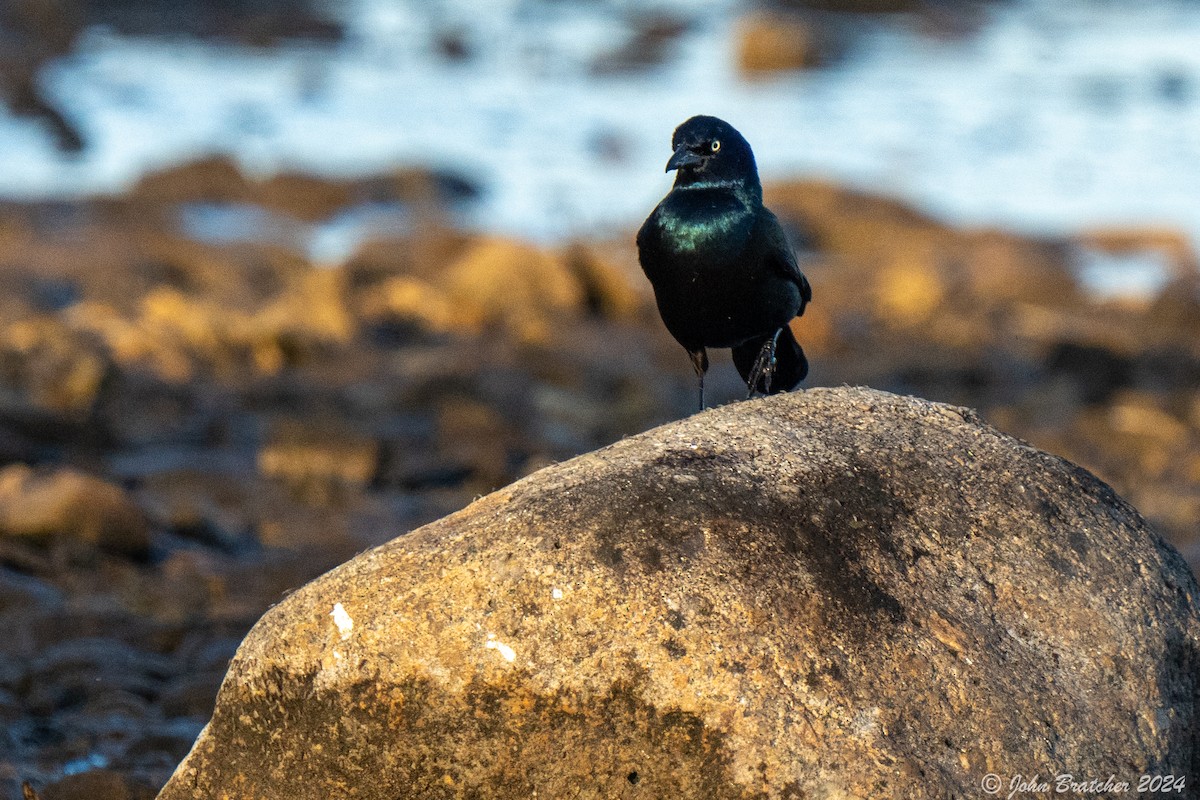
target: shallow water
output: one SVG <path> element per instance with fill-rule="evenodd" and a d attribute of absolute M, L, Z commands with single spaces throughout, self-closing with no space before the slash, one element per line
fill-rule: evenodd
<path fill-rule="evenodd" d="M 331 174 L 363 174 L 406 163 L 449 167 L 481 182 L 486 193 L 471 219 L 476 226 L 544 241 L 635 226 L 670 185 L 663 171 L 672 126 L 693 113 L 713 113 L 733 121 L 754 145 L 765 178 L 822 175 L 905 198 L 950 221 L 1060 234 L 1107 222 L 1173 224 L 1200 235 L 1200 5 L 1182 0 L 1148 0 L 1136 3 L 1023 0 L 994 7 L 976 35 L 935 39 L 902 22 L 862 29 L 847 59 L 828 69 L 748 83 L 736 71 L 734 40 L 746 3 L 659 2 L 647 5 L 358 1 L 340 5 L 349 25 L 349 38 L 337 47 L 298 46 L 265 52 L 207 43 L 126 39 L 95 31 L 80 50 L 48 72 L 48 85 L 93 143 L 80 158 L 61 157 L 37 124 L 0 114 L 0 194 L 22 198 L 118 191 L 148 170 L 211 152 L 232 152 L 254 175 L 295 168 Z M 648 10 L 678 18 L 688 25 L 659 67 L 612 71 L 593 68 L 632 36 L 631 18 Z M 450 30 L 469 54 L 460 62 L 440 55 L 434 40 Z M 351 246 L 339 240 L 323 246 L 334 259 Z"/>

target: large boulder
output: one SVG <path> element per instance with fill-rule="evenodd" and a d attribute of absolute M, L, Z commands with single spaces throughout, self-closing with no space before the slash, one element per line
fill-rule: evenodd
<path fill-rule="evenodd" d="M 241 798 L 919 798 L 978 797 L 989 773 L 1007 789 L 1014 774 L 1136 781 L 1142 773 L 1200 776 L 1197 725 L 1200 624 L 1197 583 L 1182 559 L 1104 484 L 1083 470 L 995 431 L 966 410 L 864 389 L 819 389 L 716 409 L 549 468 L 478 501 L 463 511 L 361 555 L 290 595 L 255 626 L 232 661 L 212 719 L 159 798 Z"/>

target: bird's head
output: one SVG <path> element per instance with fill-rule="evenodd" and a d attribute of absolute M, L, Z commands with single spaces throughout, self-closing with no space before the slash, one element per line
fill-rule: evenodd
<path fill-rule="evenodd" d="M 758 186 L 759 182 L 755 160 L 750 146 L 743 136 L 728 123 L 715 117 L 700 115 L 688 119 L 675 130 L 672 141 L 674 153 L 666 166 L 666 171 L 677 170 L 675 186 L 737 184 Z"/>

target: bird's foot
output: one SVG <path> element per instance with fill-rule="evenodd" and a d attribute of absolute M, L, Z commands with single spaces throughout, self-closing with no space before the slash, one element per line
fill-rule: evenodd
<path fill-rule="evenodd" d="M 705 393 L 704 389 L 705 375 L 709 365 L 706 349 L 702 348 L 696 351 L 689 351 L 689 355 L 698 378 L 699 387 L 698 400 L 698 410 L 702 412 L 705 408 Z"/>
<path fill-rule="evenodd" d="M 777 342 L 781 329 L 764 343 L 756 359 L 748 380 L 748 392 L 747 399 L 753 398 L 757 390 L 760 379 L 763 384 L 763 394 L 770 394 L 771 381 L 776 368 L 776 350 Z"/>

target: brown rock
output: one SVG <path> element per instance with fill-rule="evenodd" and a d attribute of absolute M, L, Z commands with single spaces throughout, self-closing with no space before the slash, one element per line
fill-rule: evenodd
<path fill-rule="evenodd" d="M 345 343 L 354 333 L 354 322 L 344 302 L 343 283 L 346 276 L 335 270 L 310 270 L 296 276 L 283 292 L 260 306 L 246 309 L 203 296 L 162 286 L 145 294 L 136 320 L 126 320 L 102 307 L 87 306 L 71 316 L 76 325 L 101 334 L 121 361 L 143 363 L 167 380 L 187 380 L 201 365 L 224 373 L 250 367 L 270 375 L 318 350 Z"/>
<path fill-rule="evenodd" d="M 819 291 L 811 313 L 832 316 L 833 336 L 847 346 L 860 337 L 866 349 L 837 354 L 850 373 L 818 375 L 818 382 L 863 382 L 909 388 L 944 399 L 960 397 L 929 386 L 916 387 L 880 374 L 912 361 L 925 361 L 938 345 L 971 352 L 976 360 L 988 349 L 1013 349 L 1016 332 L 1027 338 L 1061 340 L 1066 332 L 1078 329 L 1077 320 L 1064 315 L 1081 303 L 1066 245 L 988 229 L 970 230 L 947 226 L 901 202 L 817 181 L 800 181 L 769 186 L 767 201 L 785 221 L 807 231 L 820 256 L 808 259 L 804 268 Z M 913 338 L 902 355 L 880 346 L 866 325 L 876 325 L 876 331 L 902 331 Z M 1115 326 L 1106 318 L 1096 328 L 1126 332 L 1131 326 Z M 821 330 L 816 330 L 813 345 L 819 347 Z M 969 402 L 980 402 L 977 394 Z"/>
<path fill-rule="evenodd" d="M 355 200 L 355 188 L 350 182 L 322 178 L 306 174 L 284 173 L 267 179 L 256 186 L 259 204 L 301 220 L 316 222 L 331 216 Z"/>
<path fill-rule="evenodd" d="M 895 324 L 910 325 L 922 323 L 936 312 L 946 290 L 932 253 L 928 253 L 926 257 L 904 254 L 889 263 L 881 270 L 876 283 L 876 300 L 882 317 Z"/>
<path fill-rule="evenodd" d="M 451 202 L 477 198 L 481 192 L 480 186 L 470 177 L 461 173 L 418 166 L 398 168 L 382 175 L 367 178 L 356 182 L 356 191 L 363 199 L 375 202 L 388 202 L 403 201 L 427 212 L 433 208 Z"/>
<path fill-rule="evenodd" d="M 278 298 L 266 306 L 252 318 L 246 334 L 260 367 L 265 371 L 274 371 L 273 364 L 281 365 L 293 360 L 304 350 L 310 351 L 332 345 L 345 344 L 354 333 L 354 322 L 345 304 L 344 284 L 345 276 L 340 271 L 323 269 L 305 272 Z"/>
<path fill-rule="evenodd" d="M 133 270 L 123 263 L 121 271 L 143 278 L 137 296 L 161 288 L 169 288 L 198 296 L 240 309 L 245 309 L 262 303 L 288 289 L 310 271 L 311 267 L 306 258 L 289 248 L 268 243 L 207 244 L 164 233 L 156 229 L 135 228 L 132 232 L 109 230 L 107 236 L 129 237 L 134 252 L 119 254 L 118 259 L 134 262 Z"/>
<path fill-rule="evenodd" d="M 610 797 L 747 798 L 820 797 L 933 798 L 977 796 L 983 775 L 1033 771 L 1093 776 L 1187 773 L 1198 757 L 1196 669 L 1200 668 L 1200 588 L 1180 557 L 1147 528 L 1138 514 L 1090 474 L 981 425 L 970 411 L 868 390 L 838 389 L 779 396 L 707 412 L 537 473 L 455 514 L 359 556 L 288 597 L 260 621 L 237 652 L 210 723 L 159 798 L 449 798 Z"/>
<path fill-rule="evenodd" d="M 7 383 L 23 401 L 33 408 L 84 417 L 93 406 L 109 367 L 108 358 L 95 338 L 71 329 L 52 317 L 41 316 L 12 322 L 0 334 L 0 385 Z"/>
<path fill-rule="evenodd" d="M 330 448 L 348 445 L 316 435 L 306 440 L 292 440 L 289 446 L 276 451 L 273 444 L 267 444 L 269 466 L 279 483 L 252 470 L 169 469 L 144 477 L 138 496 L 158 526 L 230 552 L 244 550 L 255 538 L 262 547 L 296 550 L 332 551 L 339 547 L 359 495 L 341 481 L 362 466 L 330 464 L 334 454 L 320 449 L 323 440 Z M 246 587 L 227 582 L 206 558 L 197 559 L 195 551 L 179 551 L 160 566 L 169 579 L 170 592 L 161 601 L 163 613 L 201 609 L 230 600 L 238 601 L 251 597 Z M 325 427 L 325 437 L 337 428 L 331 423 Z M 273 440 L 280 446 L 286 439 Z"/>
<path fill-rule="evenodd" d="M 602 317 L 613 319 L 633 319 L 646 310 L 653 308 L 653 296 L 641 270 L 622 269 L 622 264 L 599 249 L 576 243 L 568 248 L 563 257 L 583 288 L 588 310 Z"/>
<path fill-rule="evenodd" d="M 494 325 L 506 328 L 526 342 L 545 342 L 555 322 L 585 313 L 609 319 L 633 320 L 653 306 L 641 273 L 634 274 L 595 248 L 576 244 L 558 253 L 503 239 L 482 239 L 471 243 L 461 255 L 445 253 L 450 266 L 416 268 L 387 278 L 383 270 L 358 302 L 362 315 L 372 324 L 411 323 L 433 332 L 479 332 Z M 351 283 L 363 282 L 364 254 L 360 253 L 348 268 Z M 405 244 L 397 242 L 390 247 L 402 254 Z"/>
<path fill-rule="evenodd" d="M 0 251 L 0 272 L 5 273 L 4 286 L 25 293 L 25 306 L 38 310 L 68 310 L 81 300 L 102 303 L 128 316 L 135 313 L 144 295 L 158 289 L 170 289 L 244 311 L 279 294 L 310 268 L 304 257 L 290 248 L 268 243 L 212 244 L 192 241 L 174 232 L 173 210 L 168 205 L 97 201 L 79 204 L 67 222 L 60 222 L 47 209 L 39 212 L 51 218 L 32 236 L 14 241 Z"/>
<path fill-rule="evenodd" d="M 370 293 L 378 285 L 392 278 L 406 276 L 420 277 L 430 281 L 436 279 L 446 265 L 456 259 L 473 241 L 474 237 L 437 224 L 421 226 L 412 237 L 375 238 L 365 241 L 343 269 L 352 288 Z"/>
<path fill-rule="evenodd" d="M 443 333 L 453 331 L 463 323 L 462 315 L 444 292 L 433 284 L 416 277 L 402 275 L 388 279 L 364 298 L 362 309 L 365 318 L 376 324 L 385 324 L 391 322 L 409 322 L 418 324 L 431 331 Z"/>
<path fill-rule="evenodd" d="M 555 320 L 583 310 L 584 292 L 578 280 L 563 260 L 530 245 L 504 239 L 492 238 L 478 242 L 447 268 L 443 283 L 451 304 L 460 311 L 462 324 L 469 329 L 480 330 L 491 325 L 501 325 L 526 342 L 536 343 L 548 341 Z"/>
<path fill-rule="evenodd" d="M 37 539 L 58 535 L 65 535 L 121 552 L 135 554 L 146 552 L 149 546 L 149 527 L 144 516 L 121 488 L 70 468 L 47 471 L 35 470 L 21 463 L 0 469 L 0 534 Z"/>
<path fill-rule="evenodd" d="M 903 202 L 889 198 L 857 191 L 826 181 L 806 180 L 774 184 L 765 188 L 766 203 L 786 220 L 799 220 L 803 228 L 811 232 L 820 250 L 858 258 L 888 257 L 894 250 L 898 238 L 904 241 L 924 241 L 931 237 L 944 237 L 952 230 Z"/>
<path fill-rule="evenodd" d="M 248 339 L 249 315 L 177 290 L 163 287 L 145 294 L 135 328 L 138 336 L 135 340 L 149 354 L 156 356 L 149 362 L 157 367 L 161 376 L 169 380 L 182 380 L 190 377 L 197 363 L 225 368 L 244 359 L 243 351 Z M 136 350 L 129 349 L 131 354 L 142 355 Z"/>
<path fill-rule="evenodd" d="M 320 499 L 345 491 L 362 491 L 370 483 L 378 468 L 380 447 L 378 441 L 346 426 L 309 419 L 280 422 L 258 454 L 258 468 L 263 475 L 281 481 L 310 496 L 314 494 Z"/>
<path fill-rule="evenodd" d="M 114 361 L 124 367 L 139 366 L 147 368 L 156 375 L 168 381 L 181 383 L 192 377 L 194 370 L 193 359 L 174 337 L 161 335 L 162 331 L 154 326 L 146 326 L 139 320 L 127 318 L 116 309 L 105 303 L 86 301 L 74 305 L 65 315 L 66 323 L 78 331 L 96 335 L 104 342 Z M 181 294 L 173 292 L 168 295 L 153 294 L 149 299 L 148 308 L 153 309 L 167 297 L 178 307 L 184 302 Z"/>
<path fill-rule="evenodd" d="M 960 232 L 953 240 L 946 259 L 964 264 L 969 288 L 975 298 L 992 305 L 1015 301 L 1061 304 L 1072 302 L 1079 294 L 1066 249 L 1061 243 L 1030 238 L 1002 231 L 986 230 Z"/>
<path fill-rule="evenodd" d="M 189 202 L 250 202 L 254 196 L 253 186 L 245 177 L 236 163 L 227 156 L 212 156 L 149 174 L 139 180 L 132 193 L 136 199 L 155 204 Z"/>
<path fill-rule="evenodd" d="M 827 45 L 823 44 L 816 29 L 810 21 L 798 17 L 778 14 L 758 14 L 741 21 L 738 32 L 738 68 L 744 76 L 755 77 L 786 71 L 808 69 L 818 66 L 825 61 Z"/>
<path fill-rule="evenodd" d="M 1120 433 L 1158 441 L 1166 445 L 1178 445 L 1185 450 L 1189 434 L 1187 426 L 1169 413 L 1157 407 L 1152 398 L 1142 393 L 1129 392 L 1121 395 L 1109 409 L 1110 421 L 1113 428 Z"/>
<path fill-rule="evenodd" d="M 403 168 L 363 179 L 342 179 L 302 173 L 284 172 L 256 181 L 246 178 L 235 161 L 226 156 L 212 156 L 152 173 L 140 180 L 133 192 L 134 202 L 144 207 L 192 202 L 256 204 L 298 220 L 316 222 L 325 219 L 350 206 L 366 202 L 402 202 L 418 206 L 424 213 L 443 206 L 451 201 L 476 195 L 479 189 L 460 176 L 419 167 Z"/>

